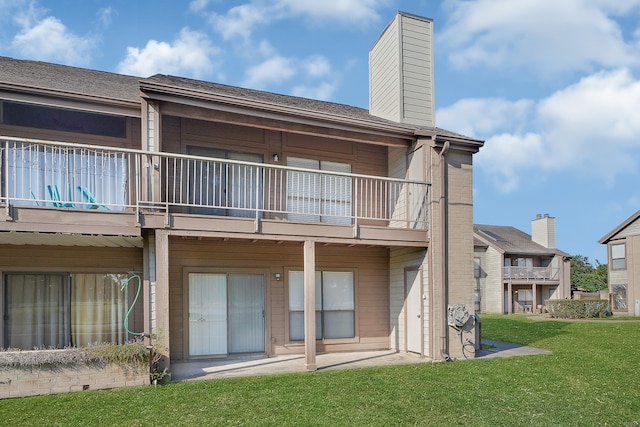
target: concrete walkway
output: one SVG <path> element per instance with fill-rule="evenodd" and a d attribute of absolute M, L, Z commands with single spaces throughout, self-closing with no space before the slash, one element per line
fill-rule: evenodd
<path fill-rule="evenodd" d="M 282 355 L 268 357 L 264 355 L 252 355 L 232 356 L 224 358 L 182 361 L 171 363 L 171 378 L 175 381 L 222 378 L 245 376 L 305 372 L 304 361 L 304 355 Z M 316 358 L 319 371 L 405 364 L 432 363 L 430 359 L 413 354 L 387 350 L 379 351 L 332 353 L 318 354 Z M 493 347 L 476 352 L 476 359 L 546 354 L 552 353 L 547 350 L 488 340 L 484 339 L 483 344 Z"/>

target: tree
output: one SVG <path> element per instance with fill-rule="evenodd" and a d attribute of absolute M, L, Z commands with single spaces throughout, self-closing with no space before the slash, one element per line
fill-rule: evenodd
<path fill-rule="evenodd" d="M 582 290 L 589 292 L 594 292 L 608 287 L 607 280 L 607 264 L 600 264 L 596 259 L 596 266 L 594 267 L 589 261 L 588 257 L 581 255 L 576 255 L 571 259 L 570 264 L 571 288 Z"/>

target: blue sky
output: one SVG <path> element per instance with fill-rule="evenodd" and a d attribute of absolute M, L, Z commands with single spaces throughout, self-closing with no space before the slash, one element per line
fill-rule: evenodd
<path fill-rule="evenodd" d="M 435 34 L 436 125 L 487 141 L 474 160 L 474 223 L 510 225 L 530 233 L 532 219 L 539 213 L 548 213 L 556 218 L 558 248 L 606 264 L 606 249 L 596 242 L 640 208 L 640 0 L 254 0 L 234 1 L 212 0 L 0 0 L 0 55 L 59 63 L 142 76 L 163 73 L 330 101 L 368 108 L 368 50 L 397 9 L 434 19 Z"/>

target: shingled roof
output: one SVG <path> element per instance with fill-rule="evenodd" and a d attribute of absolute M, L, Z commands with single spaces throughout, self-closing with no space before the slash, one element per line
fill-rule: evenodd
<path fill-rule="evenodd" d="M 490 245 L 506 253 L 515 254 L 540 255 L 556 255 L 571 256 L 567 253 L 556 248 L 547 248 L 533 241 L 530 235 L 516 228 L 509 226 L 481 225 L 474 223 L 474 238 L 479 240 L 484 244 Z"/>
<path fill-rule="evenodd" d="M 37 61 L 16 59 L 0 56 L 0 87 L 10 90 L 18 88 L 23 92 L 87 99 L 104 102 L 124 102 L 130 104 L 140 104 L 141 89 L 150 88 L 158 90 L 178 90 L 182 96 L 198 99 L 207 95 L 225 96 L 232 102 L 255 102 L 292 109 L 301 113 L 308 112 L 318 113 L 386 126 L 390 126 L 408 134 L 428 132 L 443 138 L 467 141 L 475 145 L 481 145 L 482 141 L 439 128 L 398 123 L 369 114 L 367 109 L 348 105 L 232 86 L 181 77 L 159 74 L 145 78 Z"/>
<path fill-rule="evenodd" d="M 21 60 L 5 57 L 0 57 L 0 86 L 9 88 L 19 86 L 23 91 L 52 94 L 57 93 L 67 96 L 74 95 L 83 98 L 90 97 L 104 100 L 123 101 L 127 102 L 140 103 L 139 78 L 125 75 L 87 69 L 31 60 Z"/>
<path fill-rule="evenodd" d="M 174 89 L 180 90 L 184 93 L 191 93 L 194 98 L 199 94 L 209 94 L 227 97 L 231 100 L 244 100 L 285 107 L 297 110 L 335 115 L 336 116 L 398 127 L 409 133 L 413 133 L 417 130 L 424 130 L 431 131 L 440 136 L 476 142 L 480 142 L 469 137 L 439 128 L 403 124 L 372 115 L 366 109 L 348 105 L 263 91 L 186 78 L 167 75 L 158 74 L 141 81 L 143 89 L 167 90 Z"/>

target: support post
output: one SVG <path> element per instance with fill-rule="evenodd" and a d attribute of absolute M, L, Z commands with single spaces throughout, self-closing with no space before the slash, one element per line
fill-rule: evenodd
<path fill-rule="evenodd" d="M 305 367 L 307 371 L 317 371 L 316 354 L 316 333 L 315 310 L 315 242 L 311 240 L 304 241 L 304 301 L 305 359 Z"/>
<path fill-rule="evenodd" d="M 167 232 L 163 230 L 157 230 L 155 242 L 156 246 L 156 281 L 154 285 L 155 291 L 155 328 L 153 332 L 159 340 L 160 348 L 159 350 L 162 356 L 159 364 L 161 369 L 169 369 L 170 357 L 169 314 L 169 237 Z"/>

